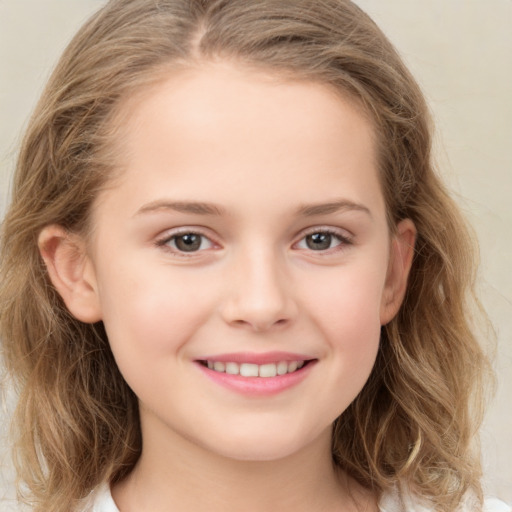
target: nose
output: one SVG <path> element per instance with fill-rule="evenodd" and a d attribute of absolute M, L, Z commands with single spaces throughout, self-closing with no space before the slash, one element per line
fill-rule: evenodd
<path fill-rule="evenodd" d="M 258 332 L 263 332 L 278 327 L 282 327 L 292 322 L 297 314 L 297 304 L 293 296 L 293 283 L 285 268 L 285 264 L 271 251 L 260 250 L 256 251 L 249 251 L 236 261 L 229 276 L 230 284 L 228 288 L 229 292 L 221 307 L 221 313 L 225 321 L 230 325 L 242 327 Z"/>

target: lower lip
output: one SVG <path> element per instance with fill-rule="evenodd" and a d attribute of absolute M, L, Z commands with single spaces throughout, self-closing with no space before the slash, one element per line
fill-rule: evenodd
<path fill-rule="evenodd" d="M 317 361 L 311 361 L 302 368 L 292 373 L 274 377 L 245 377 L 238 375 L 233 375 L 212 370 L 201 364 L 197 363 L 198 368 L 210 379 L 216 383 L 237 393 L 249 396 L 270 396 L 278 394 L 297 385 L 305 379 Z"/>

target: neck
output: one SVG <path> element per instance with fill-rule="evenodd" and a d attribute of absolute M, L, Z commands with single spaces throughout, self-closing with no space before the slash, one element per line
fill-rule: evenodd
<path fill-rule="evenodd" d="M 166 512 L 178 510 L 220 512 L 238 511 L 253 512 L 264 510 L 281 512 L 332 511 L 354 512 L 374 509 L 375 505 L 371 494 L 361 488 L 333 466 L 331 454 L 331 433 L 327 430 L 323 435 L 298 452 L 278 460 L 262 461 L 235 460 L 204 449 L 178 436 L 174 439 L 167 431 L 165 438 L 157 436 L 146 437 L 140 460 L 128 477 L 113 488 L 113 496 L 121 512 L 143 511 Z"/>

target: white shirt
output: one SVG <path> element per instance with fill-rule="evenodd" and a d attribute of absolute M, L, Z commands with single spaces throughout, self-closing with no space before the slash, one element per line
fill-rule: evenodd
<path fill-rule="evenodd" d="M 417 512 L 432 512 L 432 510 L 420 503 L 408 497 L 399 496 L 397 492 L 391 492 L 383 495 L 379 503 L 379 508 L 380 512 Z M 112 497 L 109 486 L 106 483 L 94 490 L 84 505 L 78 512 L 120 512 L 115 503 Z M 501 501 L 495 498 L 487 498 L 484 503 L 483 512 L 512 512 L 512 507 Z M 469 511 L 469 507 L 462 507 L 460 512 Z"/>

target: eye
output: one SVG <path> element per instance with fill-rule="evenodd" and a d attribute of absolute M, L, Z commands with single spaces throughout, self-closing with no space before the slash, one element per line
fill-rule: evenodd
<path fill-rule="evenodd" d="M 193 232 L 184 232 L 167 237 L 157 242 L 157 246 L 165 246 L 178 253 L 191 253 L 213 248 L 213 242 L 205 236 L 201 234 Z"/>
<path fill-rule="evenodd" d="M 351 243 L 349 238 L 339 233 L 327 230 L 318 230 L 308 234 L 299 241 L 296 248 L 317 251 L 326 251 L 342 245 L 346 245 Z"/>

